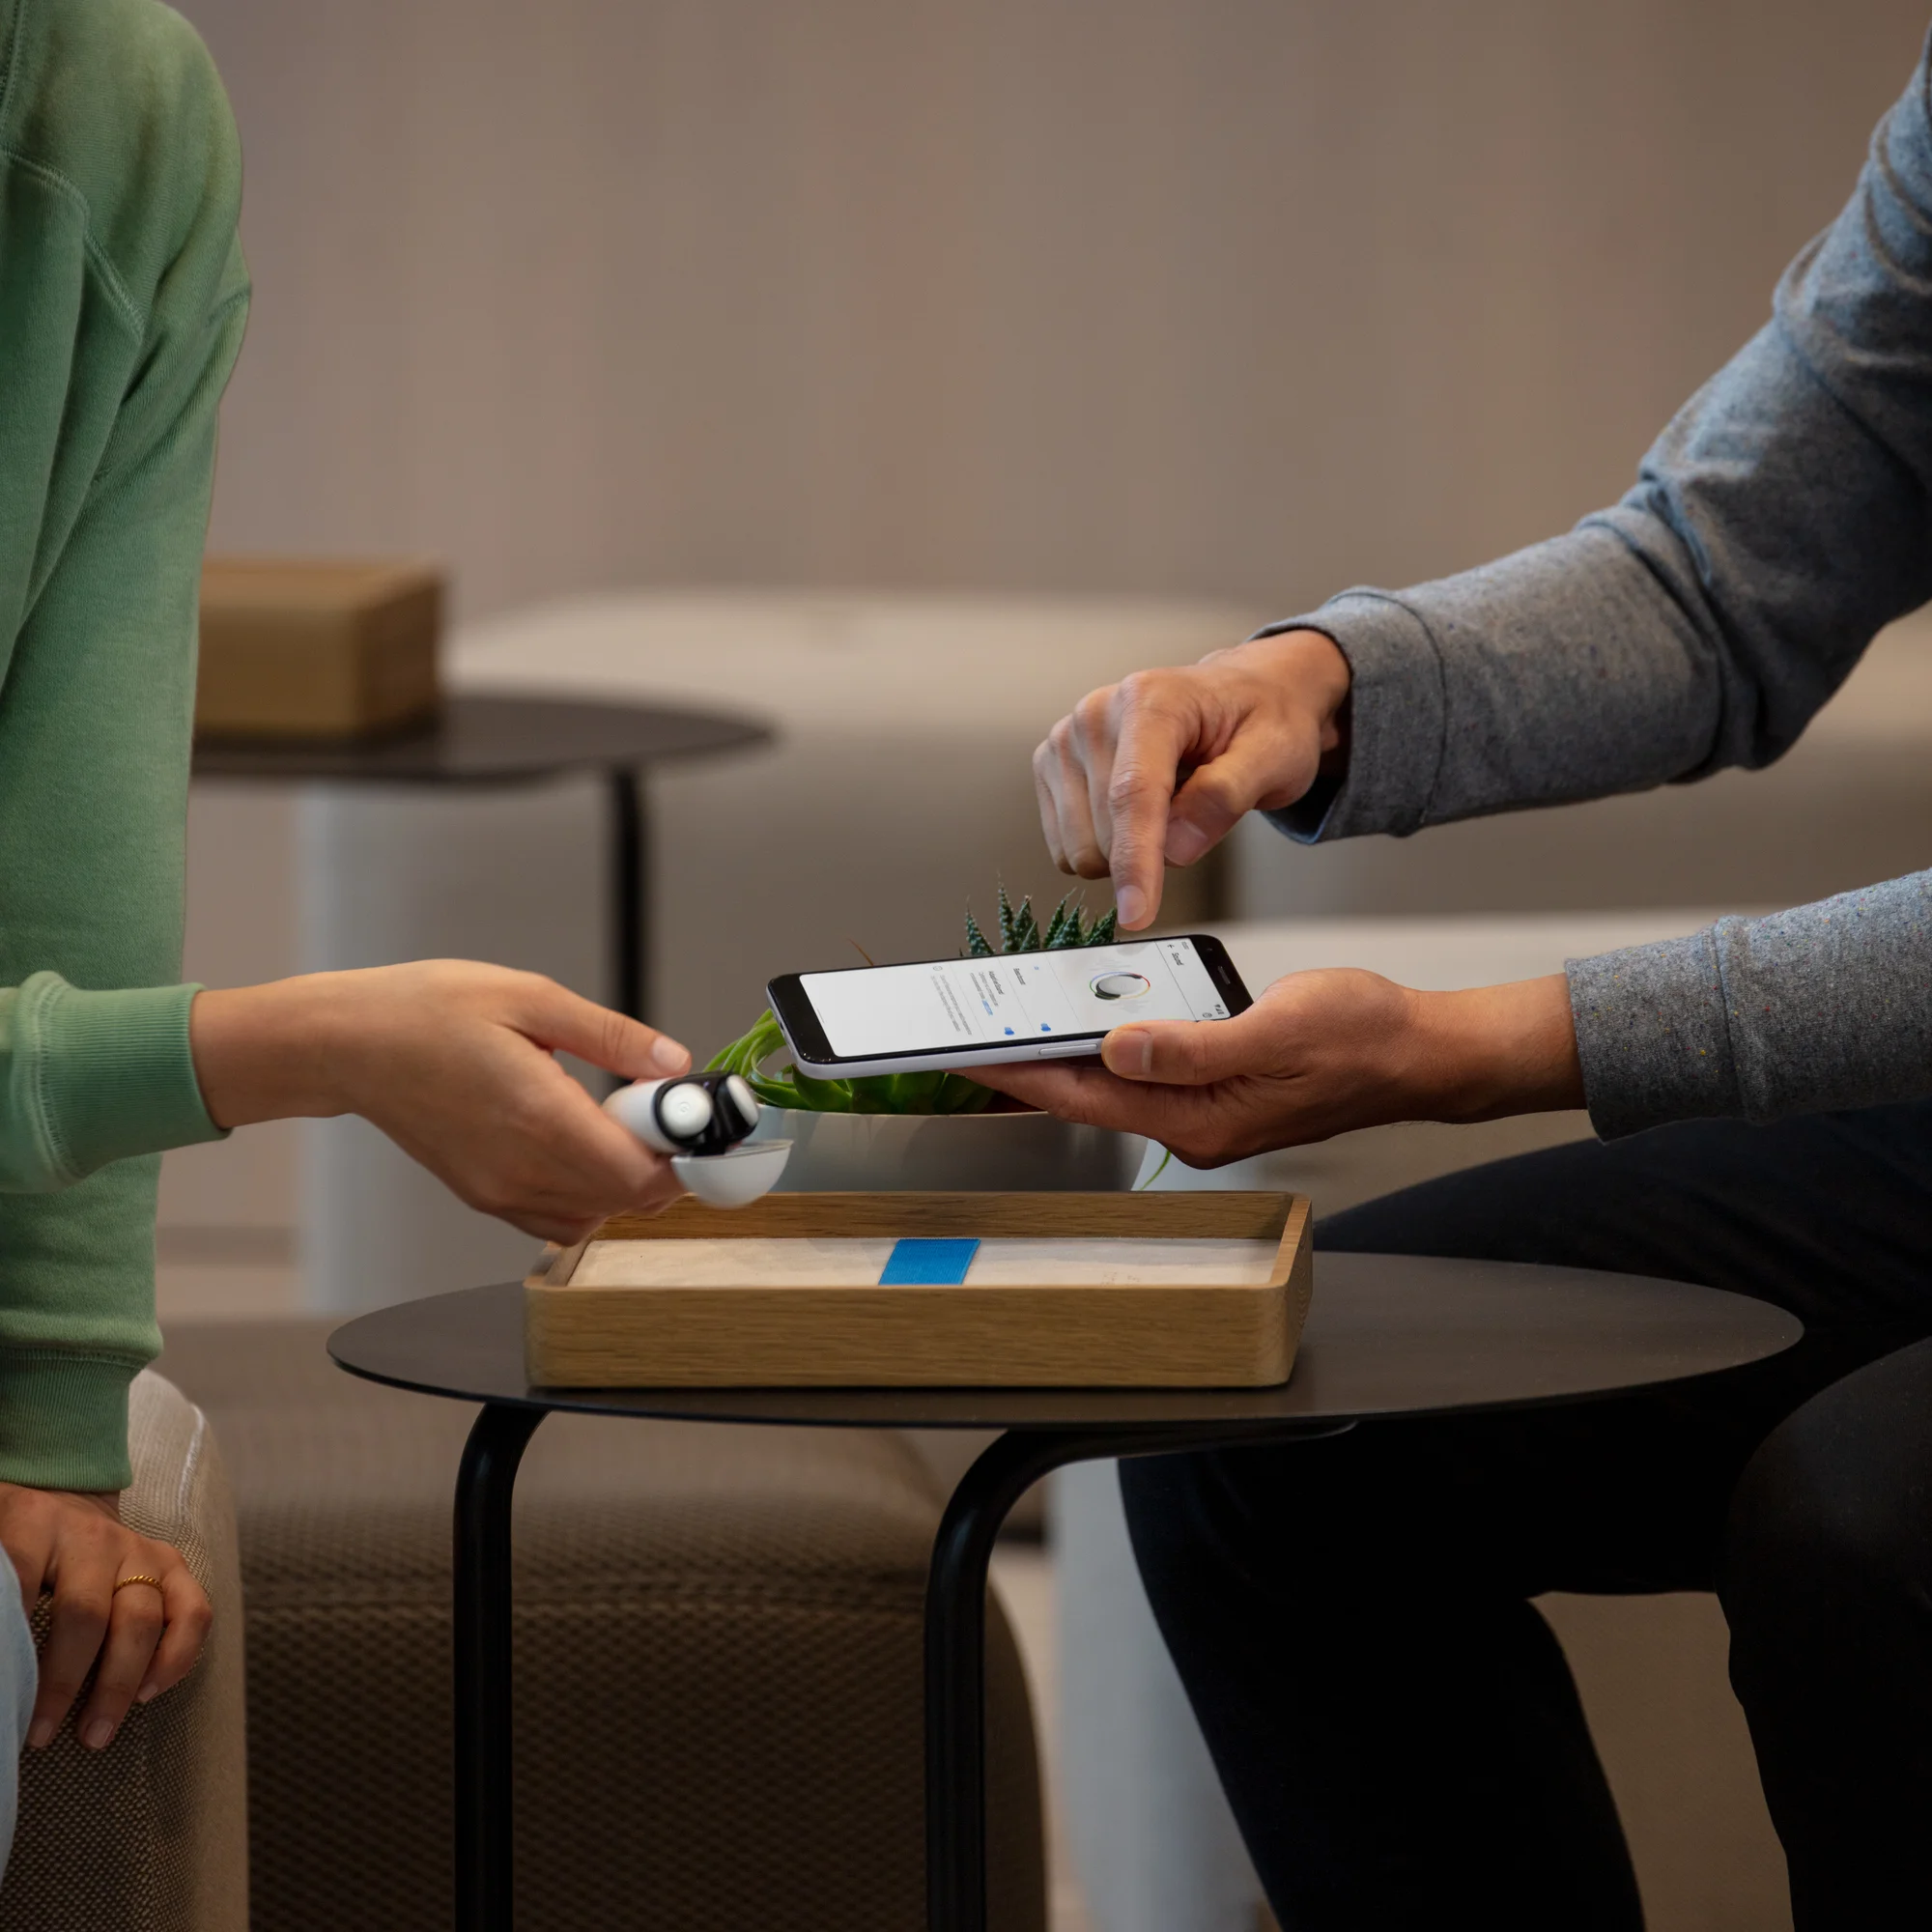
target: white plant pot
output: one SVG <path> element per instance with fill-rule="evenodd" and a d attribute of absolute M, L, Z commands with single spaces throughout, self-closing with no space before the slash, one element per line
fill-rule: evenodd
<path fill-rule="evenodd" d="M 780 1191 L 1113 1191 L 1133 1187 L 1147 1145 L 1143 1137 L 1062 1122 L 1037 1112 L 932 1116 L 819 1113 L 766 1107 L 751 1140 L 790 1139 L 794 1148 L 778 1187 Z"/>

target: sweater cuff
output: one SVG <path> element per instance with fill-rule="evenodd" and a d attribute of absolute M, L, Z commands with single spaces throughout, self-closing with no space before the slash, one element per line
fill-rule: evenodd
<path fill-rule="evenodd" d="M 49 1349 L 0 1350 L 0 1480 L 36 1488 L 108 1493 L 126 1489 L 132 1480 L 128 1450 L 128 1392 L 137 1365 Z"/>
<path fill-rule="evenodd" d="M 1744 1111 L 1725 1009 L 1715 934 L 1709 931 L 1565 963 L 1588 1112 L 1598 1135 L 1609 1140 L 1677 1120 L 1738 1116 Z"/>
<path fill-rule="evenodd" d="M 1295 805 L 1264 814 L 1280 829 L 1304 843 L 1376 833 L 1406 835 L 1423 827 L 1440 770 L 1446 726 L 1446 694 L 1439 657 L 1426 624 L 1403 603 L 1383 592 L 1353 589 L 1331 600 L 1314 613 L 1269 625 L 1256 636 L 1275 636 L 1293 629 L 1312 629 L 1331 638 L 1350 665 L 1350 739 L 1346 775 L 1339 783 L 1320 784 Z"/>
<path fill-rule="evenodd" d="M 21 993 L 37 992 L 41 1090 L 50 1151 L 65 1179 L 72 1181 L 114 1160 L 223 1138 L 207 1112 L 196 1076 L 189 1042 L 189 1009 L 200 987 L 194 984 L 109 991 L 77 990 L 48 975 L 36 975 Z M 54 981 L 43 991 L 34 981 Z"/>

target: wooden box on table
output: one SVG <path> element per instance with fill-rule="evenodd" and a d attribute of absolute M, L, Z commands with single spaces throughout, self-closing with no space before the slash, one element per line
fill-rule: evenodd
<path fill-rule="evenodd" d="M 1288 1379 L 1313 1288 L 1308 1202 L 1282 1192 L 1184 1193 L 783 1193 L 727 1212 L 686 1199 L 657 1218 L 615 1217 L 578 1245 L 554 1252 L 526 1284 L 528 1377 L 538 1386 L 621 1387 L 721 1386 L 1268 1386 Z M 881 1285 L 880 1274 L 897 1240 L 966 1237 L 980 1244 L 958 1284 Z"/>
<path fill-rule="evenodd" d="M 203 568 L 195 728 L 204 736 L 327 741 L 399 730 L 434 716 L 439 702 L 439 651 L 444 579 L 433 566 L 412 562 L 210 558 Z"/>

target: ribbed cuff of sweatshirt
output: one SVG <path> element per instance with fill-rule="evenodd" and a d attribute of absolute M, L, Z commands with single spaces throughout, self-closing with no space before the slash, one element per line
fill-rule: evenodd
<path fill-rule="evenodd" d="M 1258 637 L 1309 628 L 1330 637 L 1350 665 L 1350 740 L 1346 777 L 1317 787 L 1295 805 L 1264 814 L 1290 836 L 1305 843 L 1374 833 L 1406 835 L 1423 827 L 1436 784 L 1446 731 L 1446 693 L 1440 659 L 1428 628 L 1409 608 L 1384 592 L 1358 589 L 1343 593 L 1310 614 L 1268 625 Z"/>
<path fill-rule="evenodd" d="M 189 1042 L 189 1010 L 199 985 L 100 991 L 77 990 L 53 973 L 39 973 L 20 986 L 12 1018 L 9 1111 L 26 1131 L 31 1164 L 43 1172 L 12 1176 L 14 1185 L 28 1188 L 67 1186 L 113 1160 L 217 1139 L 223 1132 L 210 1119 L 196 1078 Z"/>
<path fill-rule="evenodd" d="M 1740 1115 L 1744 1110 L 1725 1003 L 1716 933 L 1708 929 L 1684 937 L 1565 962 L 1589 1117 L 1599 1135 L 1609 1140 L 1674 1121 Z"/>
<path fill-rule="evenodd" d="M 139 1364 L 51 1350 L 0 1350 L 0 1480 L 36 1488 L 102 1492 L 122 1491 L 132 1481 L 128 1453 L 128 1390 Z"/>

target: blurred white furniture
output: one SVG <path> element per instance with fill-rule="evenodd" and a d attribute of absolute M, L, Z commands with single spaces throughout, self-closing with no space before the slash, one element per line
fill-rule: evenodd
<path fill-rule="evenodd" d="M 775 970 L 953 951 L 965 901 L 985 909 L 1000 877 L 1014 891 L 1063 892 L 1039 843 L 1029 758 L 1042 731 L 1085 692 L 1139 667 L 1188 662 L 1247 633 L 1264 610 L 1118 599 L 663 591 L 584 596 L 509 613 L 459 630 L 447 654 L 453 689 L 704 702 L 763 714 L 781 733 L 774 749 L 658 777 L 649 788 L 656 1016 L 702 1055 L 748 1025 Z M 1909 869 L 1932 808 L 1932 634 L 1915 619 L 1888 634 L 1797 751 L 1774 771 L 1588 806 L 1309 850 L 1257 822 L 1241 829 L 1220 896 L 1233 915 L 1783 902 Z M 256 787 L 199 788 L 191 804 L 187 972 L 213 984 L 437 953 L 473 954 L 547 972 L 595 997 L 605 995 L 604 816 L 594 781 L 570 780 L 505 797 L 438 798 L 408 790 L 289 798 Z M 238 1315 L 298 1300 L 304 1276 L 313 1305 L 348 1307 L 514 1272 L 526 1259 L 524 1238 L 462 1208 L 359 1122 L 257 1128 L 168 1160 L 160 1231 L 163 1293 Z M 1193 924 L 1216 908 L 1214 876 L 1171 874 L 1167 923 Z"/>
<path fill-rule="evenodd" d="M 1056 1475 L 1052 1515 L 1059 1572 L 1062 1759 L 1068 1832 L 1094 1932 L 1252 1932 L 1259 1893 L 1181 1688 L 1157 1635 L 1128 1548 L 1114 1464 L 1091 1463 Z M 1688 1595 L 1637 1600 L 1550 1598 L 1542 1605 L 1569 1654 L 1632 1843 L 1651 1932 L 1771 1932 L 1788 1924 L 1781 1855 L 1766 1813 L 1741 1715 L 1723 1678 L 1724 1630 L 1714 1598 Z M 1225 925 L 1219 929 L 1253 990 L 1288 972 L 1343 963 L 1365 966 L 1415 986 L 1445 989 L 1557 972 L 1565 959 L 1690 930 L 1713 913 L 1692 912 L 1477 920 L 1314 921 Z M 1171 1165 L 1158 1185 L 1296 1187 L 1326 1211 L 1463 1166 L 1588 1134 L 1583 1115 L 1557 1114 L 1464 1127 L 1419 1123 L 1365 1131 L 1202 1175 Z"/>

